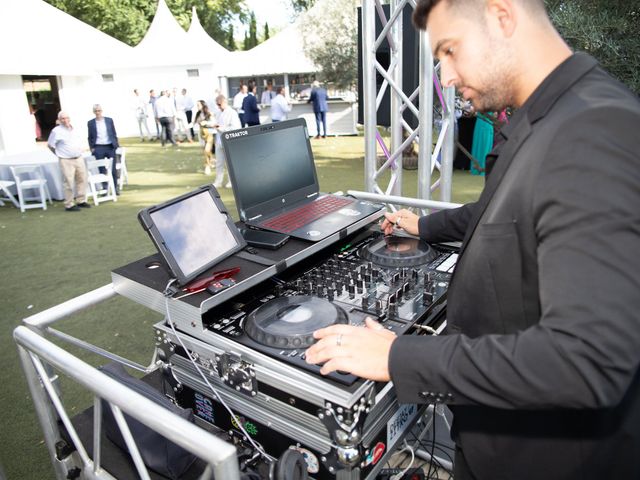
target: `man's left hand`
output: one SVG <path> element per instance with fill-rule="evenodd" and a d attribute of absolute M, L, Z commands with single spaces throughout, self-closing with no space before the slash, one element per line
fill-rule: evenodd
<path fill-rule="evenodd" d="M 314 336 L 318 341 L 306 351 L 306 362 L 313 364 L 324 363 L 320 371 L 324 375 L 337 370 L 353 374 L 360 377 L 378 381 L 390 381 L 388 362 L 391 345 L 396 338 L 395 334 L 369 318 L 365 322 L 365 327 L 346 325 L 335 325 L 315 331 Z"/>

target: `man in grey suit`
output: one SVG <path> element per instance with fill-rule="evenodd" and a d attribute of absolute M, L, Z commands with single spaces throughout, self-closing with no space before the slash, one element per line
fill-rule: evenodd
<path fill-rule="evenodd" d="M 306 352 L 309 363 L 323 363 L 322 373 L 339 370 L 380 381 L 392 380 L 401 403 L 447 403 L 454 414 L 453 437 L 456 443 L 455 479 L 565 479 L 640 478 L 640 255 L 636 254 L 640 245 L 640 103 L 637 97 L 602 70 L 588 54 L 572 53 L 548 20 L 542 0 L 418 0 L 413 23 L 429 32 L 431 48 L 441 63 L 443 84 L 454 87 L 480 111 L 498 111 L 510 105 L 518 109 L 500 134 L 502 142 L 487 159 L 487 182 L 478 202 L 420 218 L 406 210 L 388 214 L 381 225 L 386 234 L 398 227 L 429 242 L 462 240 L 461 252 L 448 294 L 446 336 L 406 335 L 398 338 L 371 320 L 365 328 L 341 325 L 316 331 L 318 342 Z"/>

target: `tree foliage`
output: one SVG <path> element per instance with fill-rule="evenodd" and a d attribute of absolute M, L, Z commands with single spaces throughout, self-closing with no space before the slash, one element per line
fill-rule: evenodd
<path fill-rule="evenodd" d="M 248 48 L 244 48 L 247 50 L 257 46 L 258 42 L 257 35 L 257 23 L 255 14 L 253 11 L 250 13 L 249 24 L 249 29 Z"/>
<path fill-rule="evenodd" d="M 265 41 L 269 39 L 270 38 L 269 31 L 269 27 L 267 22 L 265 22 L 264 26 L 263 41 Z"/>
<path fill-rule="evenodd" d="M 293 8 L 296 13 L 300 13 L 306 11 L 310 8 L 312 7 L 315 2 L 315 0 L 291 0 L 291 4 Z"/>
<path fill-rule="evenodd" d="M 575 50 L 585 51 L 594 56 L 607 71 L 627 85 L 633 91 L 640 94 L 640 38 L 639 34 L 640 16 L 640 0 L 546 0 L 547 9 L 554 24 L 568 44 Z"/>
<path fill-rule="evenodd" d="M 357 82 L 357 0 L 327 0 L 323 5 L 323 9 L 310 9 L 301 22 L 301 26 L 304 50 L 312 61 L 322 69 L 323 79 L 327 82 L 333 83 L 340 88 L 347 88 Z"/>
<path fill-rule="evenodd" d="M 89 24 L 107 34 L 132 46 L 137 45 L 142 39 L 146 33 L 157 9 L 158 0 L 44 0 L 52 5 Z M 190 26 L 192 6 L 195 7 L 201 23 L 206 32 L 221 45 L 229 45 L 228 34 L 232 21 L 237 18 L 244 22 L 247 20 L 245 0 L 166 0 L 167 5 L 182 27 L 186 30 Z"/>

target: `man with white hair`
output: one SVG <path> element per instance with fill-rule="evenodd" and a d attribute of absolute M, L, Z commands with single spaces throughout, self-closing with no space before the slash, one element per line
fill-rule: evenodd
<path fill-rule="evenodd" d="M 64 188 L 64 201 L 65 211 L 72 212 L 78 211 L 82 208 L 91 208 L 90 204 L 86 200 L 87 173 L 84 159 L 82 155 L 86 146 L 79 133 L 71 124 L 69 115 L 61 110 L 58 115 L 59 125 L 53 129 L 48 139 L 48 147 L 59 159 Z M 74 188 L 76 196 L 74 200 Z"/>
<path fill-rule="evenodd" d="M 310 97 L 307 103 L 312 103 L 315 117 L 317 130 L 316 139 L 322 138 L 326 138 L 327 132 L 326 115 L 328 110 L 327 91 L 321 87 L 319 81 L 315 80 L 312 85 L 313 86 Z M 322 137 L 321 134 L 321 124 L 322 126 Z"/>

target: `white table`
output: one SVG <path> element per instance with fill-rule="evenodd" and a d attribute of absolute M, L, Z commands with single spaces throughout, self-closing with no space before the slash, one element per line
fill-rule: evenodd
<path fill-rule="evenodd" d="M 53 199 L 58 200 L 63 200 L 64 196 L 63 181 L 58 158 L 51 152 L 47 149 L 42 148 L 33 151 L 0 156 L 0 180 L 14 181 L 10 168 L 12 166 L 40 165 L 42 169 L 50 192 Z"/>

